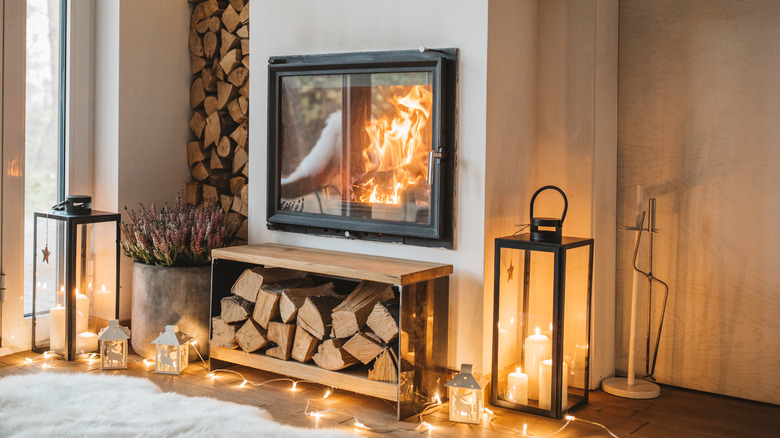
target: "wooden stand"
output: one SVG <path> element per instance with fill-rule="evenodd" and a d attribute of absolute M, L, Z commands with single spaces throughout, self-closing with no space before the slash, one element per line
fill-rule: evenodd
<path fill-rule="evenodd" d="M 447 356 L 449 277 L 453 270 L 451 265 L 438 264 L 330 251 L 309 249 L 273 244 L 263 244 L 216 249 L 212 251 L 212 271 L 211 314 L 214 318 L 220 314 L 222 298 L 230 296 L 231 287 L 246 269 L 258 266 L 291 269 L 309 273 L 312 278 L 321 282 L 351 283 L 355 285 L 364 280 L 388 284 L 400 297 L 399 325 L 400 341 L 392 344 L 393 352 L 399 363 L 396 383 L 368 379 L 366 368 L 330 371 L 309 363 L 301 363 L 222 347 L 212 344 L 210 350 L 210 366 L 211 370 L 231 364 L 238 364 L 281 374 L 396 402 L 398 419 L 406 419 L 422 411 L 436 394 L 442 397 L 447 394 L 443 384 L 448 380 Z"/>

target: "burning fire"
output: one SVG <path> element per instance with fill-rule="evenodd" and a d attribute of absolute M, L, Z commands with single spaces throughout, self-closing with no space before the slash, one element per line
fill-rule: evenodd
<path fill-rule="evenodd" d="M 431 148 L 431 130 L 428 124 L 431 115 L 432 101 L 432 92 L 423 85 L 389 87 L 392 96 L 389 100 L 395 109 L 391 114 L 372 120 L 366 127 L 370 143 L 363 151 L 365 175 L 354 185 L 357 201 L 367 203 L 391 204 L 400 205 L 403 191 L 427 179 L 427 156 Z"/>

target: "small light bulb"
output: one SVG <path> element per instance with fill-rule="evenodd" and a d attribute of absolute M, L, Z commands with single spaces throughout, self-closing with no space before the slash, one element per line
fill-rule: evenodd
<path fill-rule="evenodd" d="M 246 387 L 245 386 L 248 382 L 247 380 L 243 380 L 243 382 L 239 385 L 239 389 L 240 388 Z"/>
<path fill-rule="evenodd" d="M 569 415 L 565 416 L 565 418 L 567 421 L 572 421 L 576 419 L 574 416 Z"/>
<path fill-rule="evenodd" d="M 43 356 L 46 360 L 47 359 L 51 356 L 49 352 L 48 351 L 44 353 Z"/>
<path fill-rule="evenodd" d="M 354 424 L 354 426 L 360 429 L 368 429 L 365 425 L 356 420 Z"/>
<path fill-rule="evenodd" d="M 331 391 L 329 390 L 328 389 L 323 397 L 323 399 L 327 399 L 331 394 Z"/>
<path fill-rule="evenodd" d="M 45 363 L 43 365 L 42 363 L 42 368 L 48 368 L 49 365 Z"/>
<path fill-rule="evenodd" d="M 522 431 L 522 435 L 525 436 L 527 436 L 527 423 L 524 423 Z"/>
<path fill-rule="evenodd" d="M 429 429 L 427 430 L 431 430 L 431 431 L 435 429 L 435 427 L 429 423 L 428 423 L 424 421 L 423 420 L 422 425 L 427 428 Z"/>
<path fill-rule="evenodd" d="M 92 353 L 89 357 L 89 359 L 94 359 L 96 355 L 96 353 Z"/>
<path fill-rule="evenodd" d="M 31 358 L 27 357 L 25 357 L 25 361 L 28 363 L 32 363 L 33 362 Z"/>
<path fill-rule="evenodd" d="M 438 405 L 442 404 L 442 401 L 438 393 L 433 397 L 433 401 Z"/>
<path fill-rule="evenodd" d="M 487 415 L 488 415 L 492 416 L 494 413 L 493 411 L 487 408 L 483 408 L 484 413 Z"/>
<path fill-rule="evenodd" d="M 296 390 L 297 382 L 293 381 L 292 383 L 292 387 L 291 390 L 294 391 Z"/>
<path fill-rule="evenodd" d="M 321 414 L 317 412 L 312 413 L 306 414 L 313 417 L 318 420 L 321 416 Z"/>
<path fill-rule="evenodd" d="M 189 343 L 191 343 L 192 346 L 193 344 L 193 346 L 197 344 L 197 340 L 193 340 Z"/>
<path fill-rule="evenodd" d="M 213 380 L 215 376 L 214 373 L 209 373 L 205 376 Z"/>

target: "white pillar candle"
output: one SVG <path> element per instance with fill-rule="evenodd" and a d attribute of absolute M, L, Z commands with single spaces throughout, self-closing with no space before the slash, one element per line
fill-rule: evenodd
<path fill-rule="evenodd" d="M 82 333 L 88 331 L 89 321 L 89 298 L 84 294 L 79 293 L 77 289 L 76 294 L 76 333 Z"/>
<path fill-rule="evenodd" d="M 528 376 L 518 368 L 516 372 L 509 373 L 508 377 L 507 392 L 507 399 L 512 402 L 524 405 L 528 405 Z"/>
<path fill-rule="evenodd" d="M 94 308 L 95 316 L 103 319 L 110 320 L 115 318 L 115 301 L 113 292 L 106 289 L 105 285 L 102 285 L 101 289 L 96 291 L 93 296 L 94 298 Z"/>
<path fill-rule="evenodd" d="M 539 382 L 538 386 L 539 394 L 539 405 L 540 409 L 551 410 L 552 381 L 552 359 L 548 359 L 541 362 L 539 366 Z M 564 411 L 567 407 L 568 387 L 568 367 L 565 362 L 562 364 L 563 368 L 563 375 L 561 392 L 562 408 Z"/>
<path fill-rule="evenodd" d="M 50 345 L 49 349 L 61 354 L 65 353 L 66 345 L 65 311 L 65 307 L 57 305 L 59 306 L 51 308 L 49 312 L 50 316 Z"/>
<path fill-rule="evenodd" d="M 585 387 L 585 369 L 588 353 L 588 344 L 584 345 L 576 345 L 574 349 L 574 357 L 572 363 L 572 369 L 571 373 L 572 377 L 572 386 L 574 386 L 581 389 Z"/>
<path fill-rule="evenodd" d="M 88 332 L 84 332 L 77 335 L 76 346 L 76 354 L 95 352 L 98 348 L 98 336 L 94 333 Z"/>
<path fill-rule="evenodd" d="M 535 334 L 526 338 L 524 345 L 525 352 L 524 361 L 524 365 L 528 378 L 528 399 L 539 400 L 538 390 L 539 386 L 539 364 L 544 360 L 550 357 L 551 353 L 551 341 L 548 337 L 541 334 L 538 326 Z"/>

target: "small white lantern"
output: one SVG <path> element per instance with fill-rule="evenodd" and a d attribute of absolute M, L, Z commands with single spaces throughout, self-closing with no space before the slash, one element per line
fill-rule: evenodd
<path fill-rule="evenodd" d="M 177 326 L 171 325 L 167 325 L 163 333 L 151 343 L 155 344 L 155 373 L 179 375 L 188 365 L 188 348 L 190 337 L 180 332 Z"/>
<path fill-rule="evenodd" d="M 109 320 L 108 326 L 102 330 L 98 336 L 98 340 L 100 344 L 101 366 L 101 370 L 122 369 L 127 369 L 128 340 L 130 337 L 130 331 L 127 327 L 120 326 L 118 320 Z"/>
<path fill-rule="evenodd" d="M 462 364 L 461 372 L 445 384 L 449 389 L 449 404 L 450 408 L 449 417 L 450 421 L 479 424 L 481 414 L 484 408 L 484 385 L 481 385 L 472 374 L 472 364 Z"/>

